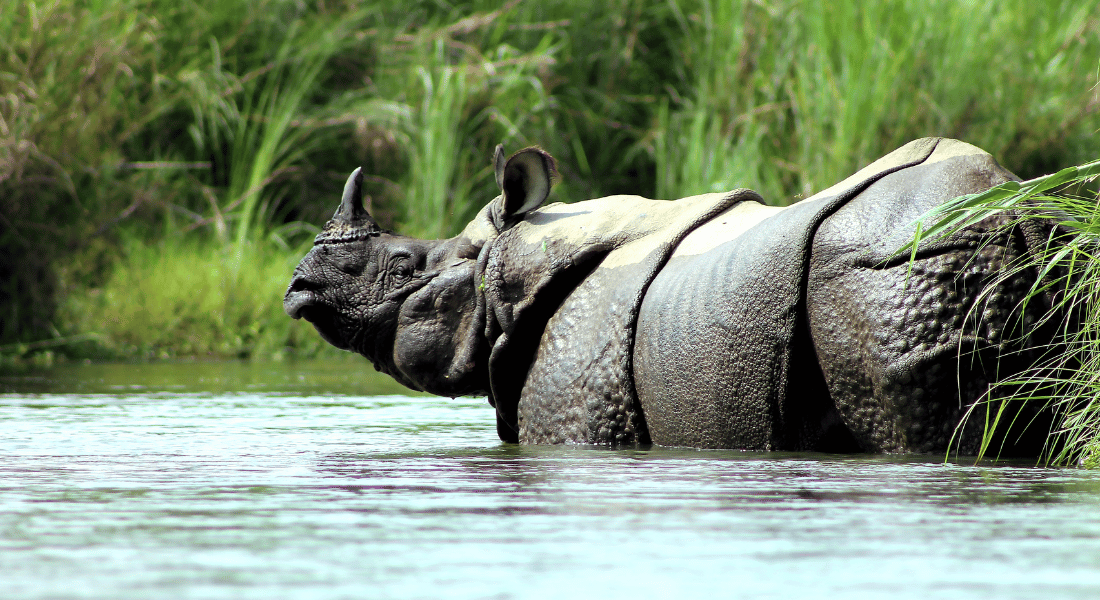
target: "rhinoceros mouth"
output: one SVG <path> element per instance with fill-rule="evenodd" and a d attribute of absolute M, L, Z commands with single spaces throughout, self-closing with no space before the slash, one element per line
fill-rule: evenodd
<path fill-rule="evenodd" d="M 342 349 L 348 349 L 348 345 L 344 340 L 337 325 L 335 312 L 330 308 L 322 303 L 317 295 L 308 291 L 296 291 L 288 294 L 284 299 L 284 311 L 291 317 L 295 319 L 303 319 L 312 324 L 324 340 L 335 347 Z"/>

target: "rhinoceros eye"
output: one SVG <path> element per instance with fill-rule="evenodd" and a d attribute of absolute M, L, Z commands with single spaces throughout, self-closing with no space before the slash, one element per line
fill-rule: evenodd
<path fill-rule="evenodd" d="M 408 257 L 396 257 L 390 266 L 391 284 L 395 287 L 401 286 L 409 280 L 412 275 L 413 268 L 409 261 Z"/>

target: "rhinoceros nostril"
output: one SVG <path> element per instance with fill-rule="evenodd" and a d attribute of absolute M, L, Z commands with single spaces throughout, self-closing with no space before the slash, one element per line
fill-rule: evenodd
<path fill-rule="evenodd" d="M 314 291 L 322 287 L 319 283 L 312 281 L 307 278 L 299 276 L 295 276 L 292 280 L 288 288 L 287 293 L 310 291 Z"/>

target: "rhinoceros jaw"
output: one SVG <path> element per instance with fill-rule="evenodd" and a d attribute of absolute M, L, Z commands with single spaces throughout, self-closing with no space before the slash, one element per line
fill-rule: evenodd
<path fill-rule="evenodd" d="M 306 300 L 294 307 L 285 306 L 292 301 L 289 297 L 284 303 L 287 314 L 296 319 L 303 319 L 312 324 L 322 338 L 328 343 L 342 350 L 347 350 L 351 349 L 336 321 L 336 316 L 330 308 L 325 305 Z"/>

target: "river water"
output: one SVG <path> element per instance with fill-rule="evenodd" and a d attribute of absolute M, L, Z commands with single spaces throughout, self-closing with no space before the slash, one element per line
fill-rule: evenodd
<path fill-rule="evenodd" d="M 997 598 L 1096 598 L 1100 592 L 1100 473 L 1017 464 L 943 463 L 942 457 L 844 456 L 660 449 L 626 450 L 568 447 L 520 447 L 499 443 L 485 399 L 411 398 L 364 363 L 69 365 L 38 373 L 0 377 L 0 598 L 558 598 L 562 596 L 620 598 Z"/>

